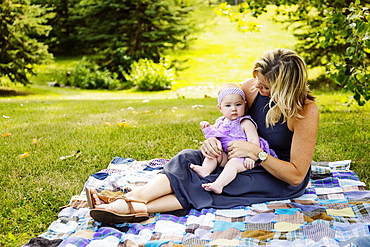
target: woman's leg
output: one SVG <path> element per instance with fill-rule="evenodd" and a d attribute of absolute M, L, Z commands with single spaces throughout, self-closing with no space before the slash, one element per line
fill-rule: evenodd
<path fill-rule="evenodd" d="M 125 195 L 126 198 L 134 200 L 142 201 L 145 203 L 133 202 L 132 201 L 132 205 L 136 213 L 141 213 L 145 212 L 152 213 L 157 213 L 171 211 L 175 210 L 182 209 L 181 205 L 174 194 L 170 184 L 169 180 L 165 174 L 157 174 L 153 179 L 143 186 L 136 189 L 130 192 Z M 96 203 L 95 208 L 104 209 L 122 214 L 129 214 L 130 210 L 125 200 L 119 199 L 109 204 L 100 204 L 96 192 L 92 191 L 92 195 Z"/>

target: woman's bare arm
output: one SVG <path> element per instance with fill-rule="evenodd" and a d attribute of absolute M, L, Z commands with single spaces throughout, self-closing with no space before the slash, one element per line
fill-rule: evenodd
<path fill-rule="evenodd" d="M 301 114 L 305 118 L 301 119 L 288 119 L 288 127 L 294 132 L 292 140 L 290 158 L 290 162 L 288 162 L 275 158 L 270 155 L 268 157 L 261 165 L 269 172 L 276 177 L 294 186 L 300 185 L 306 175 L 311 163 L 314 154 L 314 150 L 316 143 L 316 139 L 318 131 L 319 117 L 319 113 L 317 107 L 314 103 L 308 103 Z M 242 157 L 250 157 L 256 160 L 258 153 L 262 151 L 262 149 L 256 145 L 248 142 L 239 141 L 235 141 L 229 144 L 229 158 Z"/>

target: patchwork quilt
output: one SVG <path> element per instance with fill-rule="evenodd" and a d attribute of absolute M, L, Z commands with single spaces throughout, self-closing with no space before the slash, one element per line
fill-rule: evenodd
<path fill-rule="evenodd" d="M 282 201 L 272 201 L 264 203 L 225 209 L 182 210 L 152 215 L 150 219 L 142 223 L 127 224 L 105 225 L 92 219 L 88 215 L 89 210 L 84 188 L 80 194 L 72 197 L 69 204 L 61 210 L 56 220 L 52 222 L 46 232 L 31 240 L 23 246 L 63 246 L 67 247 L 82 246 L 196 246 L 326 246 L 370 246 L 370 191 L 365 189 L 365 185 L 350 168 L 351 160 L 332 162 L 312 162 L 312 176 L 304 195 L 300 197 Z M 128 190 L 146 183 L 163 169 L 163 165 L 169 160 L 163 159 L 155 159 L 147 161 L 139 161 L 129 158 L 114 157 L 107 168 L 91 175 L 85 183 L 85 187 L 94 187 L 101 193 L 106 195 L 117 196 Z"/>

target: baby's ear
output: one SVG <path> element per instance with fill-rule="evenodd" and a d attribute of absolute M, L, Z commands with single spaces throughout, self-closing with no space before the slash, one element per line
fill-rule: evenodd
<path fill-rule="evenodd" d="M 221 106 L 219 105 L 217 105 L 217 107 L 221 112 Z"/>

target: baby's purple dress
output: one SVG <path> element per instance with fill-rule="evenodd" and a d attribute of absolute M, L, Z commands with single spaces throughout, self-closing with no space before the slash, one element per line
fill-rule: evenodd
<path fill-rule="evenodd" d="M 240 122 L 245 119 L 249 119 L 255 125 L 257 130 L 257 125 L 249 115 L 247 116 L 243 116 L 231 121 L 224 121 L 225 117 L 223 116 L 218 118 L 214 126 L 212 127 L 207 127 L 202 130 L 206 138 L 207 139 L 211 137 L 215 137 L 221 142 L 224 152 L 228 153 L 228 143 L 237 140 L 241 140 L 248 141 L 247 137 L 245 133 L 241 127 Z M 269 147 L 269 143 L 263 138 L 259 137 L 260 141 L 260 147 L 264 150 L 269 154 L 275 157 L 277 157 L 276 153 Z"/>

